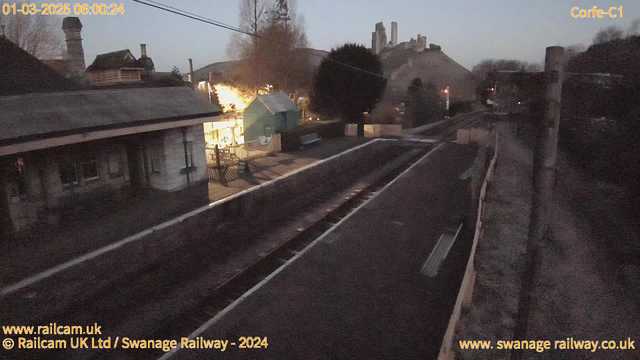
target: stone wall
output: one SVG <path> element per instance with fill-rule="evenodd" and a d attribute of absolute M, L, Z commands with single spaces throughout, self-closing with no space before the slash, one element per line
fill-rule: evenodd
<path fill-rule="evenodd" d="M 101 141 L 81 146 L 68 146 L 31 152 L 18 157 L 24 159 L 27 185 L 27 193 L 25 198 L 19 201 L 9 199 L 8 208 L 12 224 L 15 231 L 25 230 L 37 222 L 55 223 L 57 218 L 52 210 L 58 211 L 73 208 L 85 203 L 89 208 L 95 202 L 99 202 L 101 197 L 108 196 L 112 198 L 122 189 L 129 184 L 129 175 L 125 145 L 119 140 L 111 140 Z M 71 157 L 76 157 L 89 150 L 95 154 L 97 162 L 98 179 L 86 180 L 82 175 L 82 169 L 79 163 L 76 163 L 77 184 L 67 185 L 62 184 L 58 158 L 71 153 Z M 118 174 L 111 174 L 109 166 L 109 154 L 116 154 L 120 157 L 122 173 Z M 8 187 L 4 196 L 9 196 Z"/>
<path fill-rule="evenodd" d="M 191 169 L 189 181 L 194 182 L 202 181 L 207 179 L 207 163 L 205 149 L 205 144 L 204 129 L 202 125 L 196 125 L 186 128 L 186 136 L 183 137 L 183 128 L 172 129 L 163 131 L 155 138 L 150 138 L 145 141 L 146 154 L 149 183 L 151 188 L 167 191 L 173 191 L 181 189 L 188 185 L 187 180 L 185 159 L 184 140 L 192 142 L 192 153 L 193 165 L 196 169 Z M 161 153 L 161 170 L 154 172 L 152 170 L 151 161 L 151 153 L 153 146 Z"/>

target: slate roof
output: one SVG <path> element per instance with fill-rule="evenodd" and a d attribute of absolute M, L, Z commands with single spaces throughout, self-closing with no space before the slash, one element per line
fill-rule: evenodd
<path fill-rule="evenodd" d="M 258 95 L 256 99 L 260 101 L 272 114 L 297 110 L 297 106 L 286 94 L 279 92 L 281 93 Z"/>
<path fill-rule="evenodd" d="M 40 92 L 53 92 L 80 89 L 77 85 L 37 59 L 5 37 L 0 36 L 0 96 L 22 94 Z"/>
<path fill-rule="evenodd" d="M 0 145 L 4 145 L 39 139 L 48 138 L 108 129 L 120 128 L 218 115 L 222 110 L 198 96 L 189 87 L 163 87 L 156 88 L 121 89 L 117 90 L 94 90 L 0 97 Z"/>
<path fill-rule="evenodd" d="M 97 55 L 94 61 L 87 69 L 87 71 L 114 70 L 124 68 L 145 68 L 145 64 L 139 60 L 135 59 L 135 57 L 128 49 L 121 50 Z M 133 60 L 127 57 L 127 54 L 130 54 Z"/>

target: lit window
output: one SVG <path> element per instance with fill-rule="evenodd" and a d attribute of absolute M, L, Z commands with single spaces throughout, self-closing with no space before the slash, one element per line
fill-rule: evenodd
<path fill-rule="evenodd" d="M 193 161 L 192 146 L 192 142 L 187 140 L 185 148 L 186 150 L 186 156 L 187 166 L 188 168 L 193 166 Z"/>
<path fill-rule="evenodd" d="M 123 175 L 123 170 L 121 154 L 119 151 L 108 152 L 108 157 L 109 173 L 112 178 L 118 177 Z"/>
<path fill-rule="evenodd" d="M 81 157 L 79 161 L 79 165 L 82 173 L 82 175 L 85 181 L 89 181 L 98 180 L 99 178 L 98 163 L 97 158 L 94 153 L 84 153 Z"/>
<path fill-rule="evenodd" d="M 78 185 L 78 179 L 75 160 L 67 154 L 65 154 L 58 159 L 58 168 L 62 186 L 66 187 L 74 185 Z"/>
<path fill-rule="evenodd" d="M 27 190 L 27 183 L 25 167 L 24 158 L 17 158 L 13 165 L 11 170 L 8 175 L 9 187 L 9 191 L 11 203 L 17 203 L 26 200 Z"/>

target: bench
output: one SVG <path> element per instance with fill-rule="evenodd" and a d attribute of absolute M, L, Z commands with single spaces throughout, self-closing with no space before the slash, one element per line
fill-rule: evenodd
<path fill-rule="evenodd" d="M 312 133 L 300 137 L 300 139 L 302 146 L 308 145 L 316 142 L 321 140 L 320 136 L 316 133 Z"/>

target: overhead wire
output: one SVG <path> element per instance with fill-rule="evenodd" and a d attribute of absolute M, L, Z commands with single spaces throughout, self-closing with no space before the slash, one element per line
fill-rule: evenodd
<path fill-rule="evenodd" d="M 202 22 L 246 35 L 271 42 L 296 50 L 305 52 L 310 55 L 318 57 L 364 73 L 368 74 L 386 81 L 387 79 L 383 76 L 367 70 L 315 53 L 275 39 L 271 39 L 256 33 L 252 33 L 230 25 L 181 9 L 152 0 L 132 0 L 135 2 L 181 16 Z M 440 91 L 416 86 L 409 83 L 409 87 L 430 91 L 438 92 Z"/>

